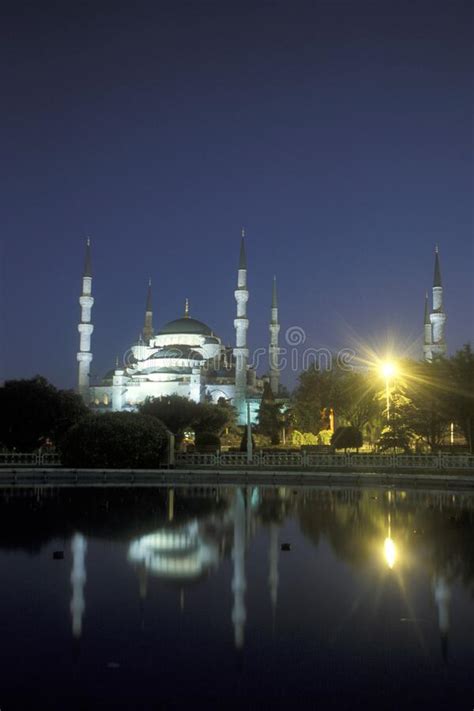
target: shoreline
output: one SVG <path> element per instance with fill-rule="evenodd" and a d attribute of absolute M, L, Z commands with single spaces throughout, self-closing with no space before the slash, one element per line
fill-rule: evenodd
<path fill-rule="evenodd" d="M 253 484 L 273 486 L 278 485 L 325 485 L 410 487 L 415 488 L 463 489 L 474 492 L 474 471 L 442 473 L 434 473 L 421 470 L 416 472 L 378 471 L 358 471 L 343 469 L 322 470 L 272 469 L 223 469 L 219 470 L 202 468 L 141 470 L 123 469 L 83 469 L 10 467 L 0 469 L 0 488 L 29 488 L 82 487 L 145 486 L 214 485 Z"/>

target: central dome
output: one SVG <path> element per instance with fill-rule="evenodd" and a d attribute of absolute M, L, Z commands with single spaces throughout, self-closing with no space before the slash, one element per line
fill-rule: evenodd
<path fill-rule="evenodd" d="M 212 330 L 207 325 L 200 321 L 189 317 L 184 317 L 169 322 L 159 331 L 158 335 L 179 334 L 193 334 L 207 336 L 213 335 Z"/>

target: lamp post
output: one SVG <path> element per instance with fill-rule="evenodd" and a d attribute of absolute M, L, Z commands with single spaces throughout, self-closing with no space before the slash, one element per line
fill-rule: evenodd
<path fill-rule="evenodd" d="M 252 438 L 251 419 L 250 408 L 250 404 L 247 400 L 247 461 L 250 465 L 253 459 L 253 447 Z"/>
<path fill-rule="evenodd" d="M 390 419 L 390 380 L 396 373 L 396 365 L 392 362 L 388 361 L 381 364 L 381 373 L 384 378 L 385 382 L 386 408 L 387 406 L 387 421 L 391 420 Z"/>

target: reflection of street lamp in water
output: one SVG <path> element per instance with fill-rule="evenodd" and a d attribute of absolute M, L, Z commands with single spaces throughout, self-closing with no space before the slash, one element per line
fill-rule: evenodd
<path fill-rule="evenodd" d="M 391 537 L 387 537 L 384 542 L 384 555 L 388 566 L 391 570 L 395 564 L 396 556 L 396 550 L 394 541 Z"/>
<path fill-rule="evenodd" d="M 389 510 L 388 515 L 388 529 L 387 536 L 384 541 L 384 556 L 388 567 L 391 569 L 393 568 L 396 560 L 396 549 L 395 544 L 391 536 L 391 515 Z M 391 493 L 389 490 L 388 497 L 389 503 L 391 503 Z"/>

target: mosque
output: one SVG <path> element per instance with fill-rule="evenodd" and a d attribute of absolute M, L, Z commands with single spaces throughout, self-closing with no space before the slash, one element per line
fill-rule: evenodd
<path fill-rule="evenodd" d="M 206 323 L 191 317 L 187 299 L 183 317 L 168 322 L 155 332 L 153 322 L 151 280 L 148 286 L 144 322 L 138 341 L 132 346 L 126 359 L 108 372 L 99 384 L 92 385 L 90 381 L 90 366 L 93 356 L 91 349 L 91 337 L 94 327 L 90 319 L 94 302 L 92 294 L 91 247 L 89 238 L 86 244 L 86 256 L 79 303 L 81 308 L 79 325 L 80 345 L 78 355 L 78 390 L 85 402 L 95 409 L 116 411 L 133 410 L 147 398 L 177 395 L 199 402 L 208 401 L 217 403 L 222 397 L 237 409 L 239 424 L 245 424 L 249 417 L 255 423 L 265 384 L 268 380 L 274 398 L 281 396 L 279 362 L 279 321 L 276 282 L 274 277 L 271 303 L 269 327 L 270 334 L 268 351 L 269 375 L 264 378 L 259 378 L 254 367 L 249 363 L 247 302 L 249 298 L 247 283 L 247 264 L 244 239 L 245 235 L 243 229 L 237 275 L 237 287 L 234 292 L 236 302 L 235 343 L 233 347 L 225 345 L 214 331 Z M 426 361 L 446 354 L 445 326 L 446 315 L 444 310 L 439 251 L 436 245 L 433 287 L 433 301 L 430 313 L 427 293 L 425 299 L 424 336 L 423 354 Z"/>
<path fill-rule="evenodd" d="M 96 409 L 118 411 L 134 409 L 147 398 L 177 395 L 199 402 L 204 401 L 217 402 L 222 398 L 233 404 L 237 411 L 239 424 L 246 423 L 249 411 L 251 419 L 255 420 L 263 392 L 265 378 L 258 378 L 254 367 L 249 363 L 247 303 L 249 298 L 247 283 L 247 264 L 244 239 L 246 233 L 242 230 L 236 289 L 234 293 L 236 302 L 235 333 L 235 346 L 226 346 L 212 329 L 202 321 L 191 317 L 187 299 L 183 317 L 169 322 L 154 332 L 151 281 L 148 286 L 144 323 L 139 339 L 131 348 L 125 362 L 110 370 L 98 385 L 92 385 L 90 381 L 90 365 L 92 360 L 91 337 L 94 328 L 91 319 L 93 301 L 92 290 L 91 245 L 87 239 L 85 264 L 80 299 L 81 315 L 78 327 L 80 335 L 80 348 L 77 354 L 78 366 L 78 390 L 86 402 Z M 278 367 L 278 342 L 279 326 L 276 282 L 274 277 L 269 328 L 269 382 L 273 395 L 278 397 L 280 390 L 280 375 Z"/>

